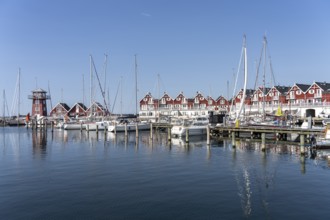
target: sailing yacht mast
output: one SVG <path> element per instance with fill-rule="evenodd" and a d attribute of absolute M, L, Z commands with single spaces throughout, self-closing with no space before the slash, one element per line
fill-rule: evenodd
<path fill-rule="evenodd" d="M 263 120 L 265 120 L 265 96 L 266 88 L 265 90 L 266 83 L 265 85 L 266 78 L 265 80 L 266 72 L 266 59 L 267 61 L 266 56 L 267 51 L 266 49 L 267 41 L 265 35 L 264 38 L 264 43 L 263 41 L 264 47 L 264 57 L 263 70 L 264 68 L 263 75 L 263 88 L 262 93 L 263 91 L 262 101 L 262 105 L 263 109 L 262 107 L 263 115 Z"/>
<path fill-rule="evenodd" d="M 20 69 L 19 67 L 18 78 L 18 103 L 17 118 L 17 123 L 19 123 L 20 108 Z"/>
<path fill-rule="evenodd" d="M 93 73 L 92 62 L 92 57 L 90 54 L 90 107 L 92 108 L 93 101 L 92 102 L 93 98 L 93 88 L 92 90 L 93 86 L 93 75 L 92 71 Z M 93 112 L 92 113 L 93 109 L 92 109 L 91 110 L 91 115 Z"/>
<path fill-rule="evenodd" d="M 135 103 L 136 101 L 135 106 L 135 113 L 137 118 L 137 107 L 138 109 L 137 104 L 137 89 L 138 91 L 137 84 L 137 56 L 135 53 Z"/>
<path fill-rule="evenodd" d="M 246 37 L 244 34 L 243 43 L 243 47 L 244 63 L 244 80 L 243 93 L 240 105 L 240 108 L 238 112 L 237 113 L 236 117 L 236 121 L 238 120 L 240 116 L 244 106 L 246 94 L 247 80 L 247 56 L 246 41 Z"/>

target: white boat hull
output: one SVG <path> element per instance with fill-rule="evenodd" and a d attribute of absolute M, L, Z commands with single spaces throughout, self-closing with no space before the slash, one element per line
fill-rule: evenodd
<path fill-rule="evenodd" d="M 63 127 L 64 130 L 77 130 L 84 129 L 84 128 L 83 124 L 78 124 L 78 123 L 76 124 L 64 124 Z"/>
<path fill-rule="evenodd" d="M 125 125 L 126 124 L 109 125 L 108 127 L 108 131 L 113 132 L 124 132 L 126 128 L 128 132 L 129 131 L 136 131 L 136 126 L 138 129 L 139 130 L 149 130 L 150 128 L 150 124 L 144 123 L 138 123 L 137 125 L 134 123 L 129 123 Z"/>
<path fill-rule="evenodd" d="M 188 131 L 188 135 L 191 136 L 206 135 L 207 133 L 207 126 L 194 126 L 190 127 L 178 126 L 173 126 L 171 130 L 171 134 L 174 136 L 178 137 L 182 137 L 186 136 L 186 135 Z"/>
<path fill-rule="evenodd" d="M 89 123 L 84 125 L 85 129 L 88 131 L 104 130 L 106 130 L 108 126 L 108 123 L 104 121 L 100 122 L 92 123 Z"/>

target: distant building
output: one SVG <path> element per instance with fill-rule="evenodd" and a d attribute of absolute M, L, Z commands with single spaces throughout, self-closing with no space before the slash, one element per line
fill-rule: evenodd
<path fill-rule="evenodd" d="M 75 103 L 71 109 L 69 109 L 68 114 L 69 117 L 82 117 L 87 116 L 87 107 L 82 103 L 76 103 L 76 105 Z"/>
<path fill-rule="evenodd" d="M 31 95 L 28 96 L 29 99 L 32 99 L 32 113 L 31 115 L 32 117 L 37 115 L 42 116 L 47 116 L 47 105 L 46 100 L 50 99 L 50 96 L 46 95 L 47 92 L 44 90 L 40 88 L 33 90 Z"/>
<path fill-rule="evenodd" d="M 98 102 L 93 102 L 93 103 L 86 111 L 87 116 L 105 116 L 109 115 L 109 113 L 104 106 L 103 106 Z"/>
<path fill-rule="evenodd" d="M 66 103 L 58 103 L 50 112 L 50 116 L 54 118 L 65 118 L 63 117 L 67 116 L 68 112 L 69 112 L 70 108 Z"/>

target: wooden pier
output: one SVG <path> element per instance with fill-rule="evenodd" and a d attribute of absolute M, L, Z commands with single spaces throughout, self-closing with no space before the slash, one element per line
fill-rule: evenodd
<path fill-rule="evenodd" d="M 266 150 L 266 139 L 274 140 L 279 141 L 284 141 L 299 142 L 301 154 L 305 154 L 306 150 L 305 149 L 306 146 L 313 146 L 317 136 L 324 136 L 326 130 L 316 129 L 304 129 L 291 127 L 269 126 L 251 126 L 229 127 L 224 126 L 222 127 L 214 127 L 211 129 L 211 133 L 213 136 L 224 137 L 232 137 L 232 144 L 235 148 L 235 138 L 244 138 L 257 139 L 261 140 L 262 146 L 262 150 Z"/>

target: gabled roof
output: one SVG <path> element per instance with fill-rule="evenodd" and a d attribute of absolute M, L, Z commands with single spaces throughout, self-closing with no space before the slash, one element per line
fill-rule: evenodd
<path fill-rule="evenodd" d="M 79 102 L 75 104 L 71 107 L 70 111 L 76 106 L 78 105 L 79 106 L 85 111 L 87 110 L 87 108 L 83 103 L 79 103 Z"/>
<path fill-rule="evenodd" d="M 274 86 L 274 88 L 276 88 L 280 93 L 284 95 L 289 91 L 291 87 L 285 86 Z"/>
<path fill-rule="evenodd" d="M 76 105 L 78 105 L 85 110 L 87 110 L 87 107 L 82 103 L 76 103 Z"/>
<path fill-rule="evenodd" d="M 322 90 L 326 91 L 330 91 L 330 83 L 322 82 L 315 82 L 315 84 L 317 84 Z"/>
<path fill-rule="evenodd" d="M 220 95 L 217 99 L 214 99 L 217 101 L 221 99 L 223 99 L 227 100 L 224 96 Z"/>
<path fill-rule="evenodd" d="M 165 91 L 163 95 L 160 99 L 167 98 L 171 98 L 169 99 L 173 100 Z"/>
<path fill-rule="evenodd" d="M 296 86 L 300 88 L 303 92 L 306 92 L 310 86 L 311 85 L 303 84 L 295 84 Z"/>
<path fill-rule="evenodd" d="M 183 92 L 181 92 L 175 99 L 183 97 L 185 97 L 183 94 Z"/>
<path fill-rule="evenodd" d="M 264 92 L 262 91 L 265 90 L 265 94 L 268 94 L 271 89 L 271 88 L 266 87 L 264 88 L 260 87 L 256 90 L 252 90 L 255 91 L 252 93 L 256 93 L 258 91 Z"/>
<path fill-rule="evenodd" d="M 251 89 L 246 89 L 246 96 L 250 96 L 254 94 L 255 90 Z"/>
<path fill-rule="evenodd" d="M 56 105 L 55 106 L 53 109 L 57 108 L 58 105 L 59 107 L 59 105 L 63 107 L 67 112 L 68 110 L 69 112 L 70 108 L 66 103 L 59 103 Z"/>

